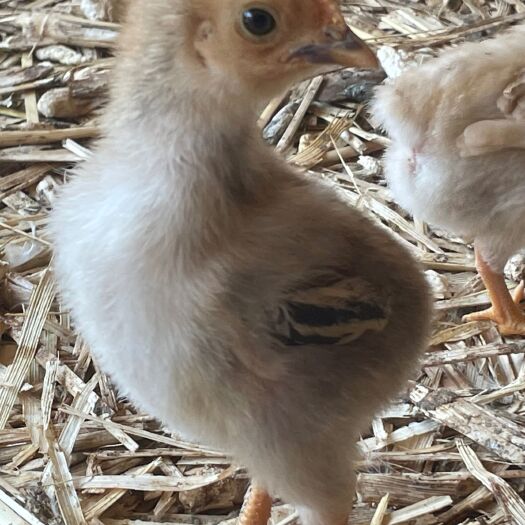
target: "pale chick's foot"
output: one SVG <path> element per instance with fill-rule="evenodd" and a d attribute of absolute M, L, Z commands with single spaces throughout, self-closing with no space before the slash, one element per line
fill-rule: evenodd
<path fill-rule="evenodd" d="M 495 322 L 498 326 L 499 331 L 503 335 L 518 335 L 525 336 L 525 312 L 519 307 L 520 303 L 524 298 L 525 286 L 525 282 L 522 281 L 518 287 L 514 291 L 512 297 L 512 301 L 502 307 L 492 307 L 483 311 L 472 313 L 463 317 L 463 321 L 482 321 L 489 320 Z"/>
<path fill-rule="evenodd" d="M 463 133 L 456 141 L 460 156 L 464 158 L 483 155 L 509 149 L 516 148 L 521 149 L 525 148 L 525 121 L 498 119 L 500 120 L 487 120 L 475 122 L 466 128 Z"/>
<path fill-rule="evenodd" d="M 271 497 L 266 491 L 255 485 L 252 485 L 247 492 L 245 499 L 238 521 L 238 525 L 267 525 L 269 519 L 271 515 L 272 501 Z"/>

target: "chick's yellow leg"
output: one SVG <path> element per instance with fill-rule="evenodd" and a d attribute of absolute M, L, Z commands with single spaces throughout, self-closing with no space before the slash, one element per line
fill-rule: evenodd
<path fill-rule="evenodd" d="M 248 491 L 238 521 L 238 525 L 267 525 L 269 519 L 271 515 L 272 500 L 269 494 L 263 489 L 253 484 Z"/>
<path fill-rule="evenodd" d="M 464 317 L 464 320 L 470 321 L 490 320 L 496 322 L 502 335 L 525 335 L 525 314 L 521 309 L 519 305 L 520 301 L 524 298 L 524 282 L 521 283 L 512 296 L 507 288 L 503 274 L 494 271 L 483 259 L 478 250 L 476 250 L 476 267 L 485 284 L 492 305 L 489 309 L 479 312 L 475 312 Z"/>

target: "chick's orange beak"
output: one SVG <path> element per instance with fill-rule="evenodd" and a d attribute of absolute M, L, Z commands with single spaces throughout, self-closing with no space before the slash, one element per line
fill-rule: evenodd
<path fill-rule="evenodd" d="M 289 56 L 289 61 L 302 60 L 314 64 L 328 64 L 339 65 L 345 67 L 369 68 L 374 69 L 379 68 L 379 62 L 375 55 L 369 47 L 346 26 L 343 21 L 344 27 L 340 24 L 336 26 L 335 25 L 327 26 L 324 31 L 324 37 L 322 42 L 304 45 L 292 50 Z"/>

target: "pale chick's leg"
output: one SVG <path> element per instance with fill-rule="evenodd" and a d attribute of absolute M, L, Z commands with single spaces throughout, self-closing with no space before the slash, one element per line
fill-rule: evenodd
<path fill-rule="evenodd" d="M 252 485 L 247 492 L 245 499 L 238 521 L 238 525 L 267 525 L 269 519 L 271 515 L 272 500 L 269 494 L 263 489 L 256 485 Z"/>
<path fill-rule="evenodd" d="M 462 157 L 470 157 L 477 156 L 513 148 L 521 149 L 525 148 L 525 121 L 507 120 L 502 119 L 500 120 L 487 120 L 475 122 L 466 128 L 463 133 L 457 140 L 456 144 Z"/>
<path fill-rule="evenodd" d="M 479 251 L 480 250 L 476 250 L 476 267 L 485 284 L 492 306 L 492 307 L 484 311 L 472 313 L 463 318 L 467 321 L 491 320 L 497 323 L 501 334 L 504 335 L 525 335 L 525 313 L 520 309 L 519 302 L 523 299 L 525 287 L 523 281 L 514 293 L 514 297 L 510 294 L 505 282 L 504 275 L 491 269 L 487 262 L 484 261 Z"/>

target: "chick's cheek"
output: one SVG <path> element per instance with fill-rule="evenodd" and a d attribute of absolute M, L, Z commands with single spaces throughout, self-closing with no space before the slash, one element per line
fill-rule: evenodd
<path fill-rule="evenodd" d="M 292 82 L 301 77 L 284 65 L 280 64 L 269 63 L 264 60 L 254 63 L 249 59 L 244 61 L 241 72 L 237 72 L 240 81 L 244 83 L 255 93 L 263 92 L 271 96 Z"/>

